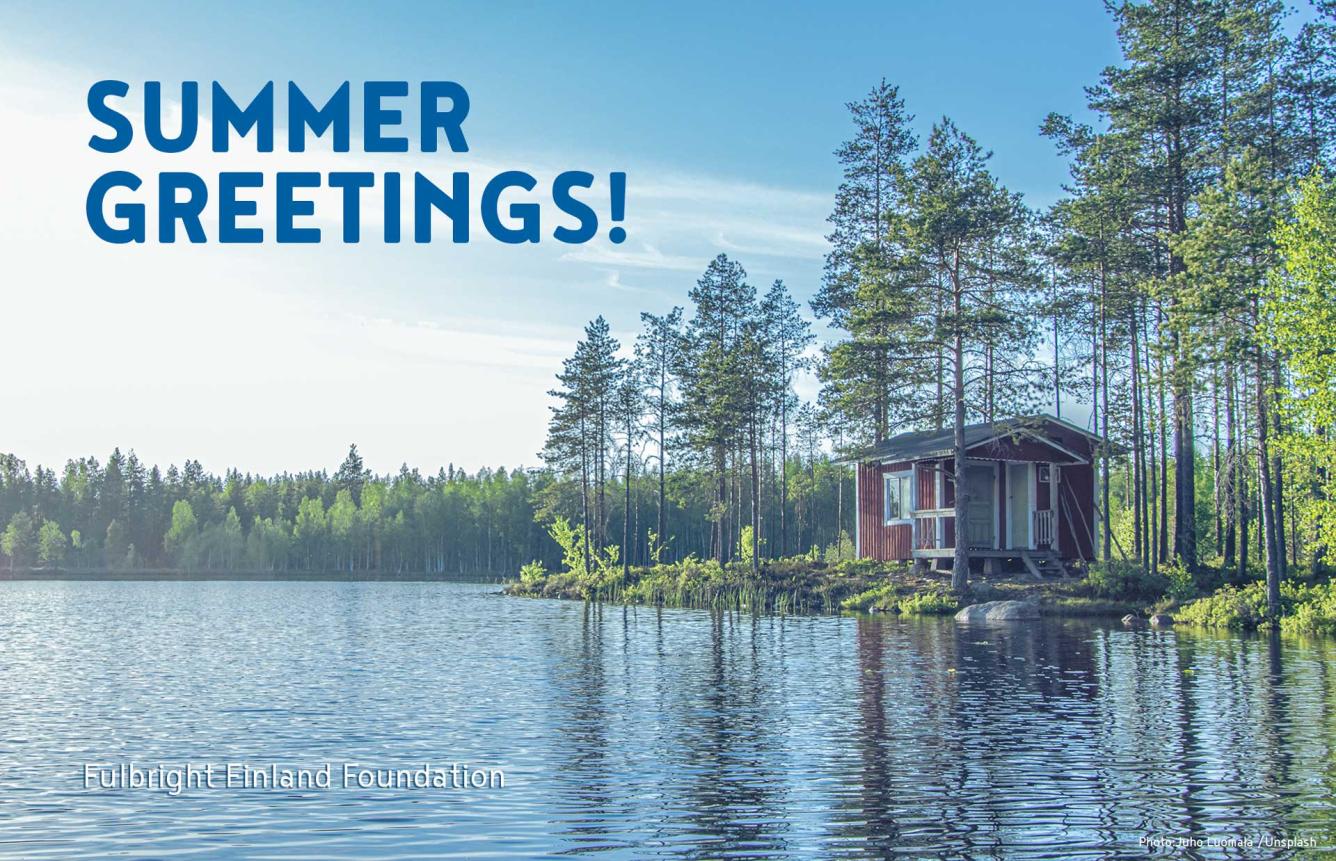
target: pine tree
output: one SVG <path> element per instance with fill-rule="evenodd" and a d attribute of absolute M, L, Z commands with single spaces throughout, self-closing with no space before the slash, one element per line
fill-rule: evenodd
<path fill-rule="evenodd" d="M 778 510 L 779 520 L 779 543 L 778 552 L 781 557 L 788 555 L 788 474 L 787 469 L 790 416 L 796 402 L 793 386 L 794 374 L 811 367 L 812 361 L 805 353 L 815 340 L 810 327 L 782 280 L 776 280 L 763 298 L 760 309 L 763 337 L 770 355 L 769 363 L 775 376 L 772 388 L 778 419 L 780 501 Z"/>
<path fill-rule="evenodd" d="M 960 592 L 968 588 L 969 540 L 965 527 L 968 500 L 964 435 L 967 412 L 982 414 L 995 410 L 996 380 L 1005 380 L 1008 391 L 1025 392 L 1024 382 L 1039 370 L 1028 359 L 1034 340 L 1032 308 L 1034 280 L 1027 215 L 1018 197 L 1000 186 L 985 166 L 990 155 L 946 118 L 934 126 L 924 153 L 914 160 L 903 184 L 904 211 L 897 227 L 919 264 L 931 273 L 926 285 L 941 285 L 931 305 L 941 309 L 931 344 L 942 346 L 951 375 L 949 385 L 953 415 L 956 538 L 951 588 Z"/>
<path fill-rule="evenodd" d="M 822 363 L 823 399 L 873 442 L 886 438 L 897 418 L 896 396 L 902 408 L 909 400 L 910 368 L 896 332 L 916 315 L 904 298 L 914 294 L 905 284 L 919 273 L 905 269 L 890 234 L 898 207 L 905 161 L 917 143 L 908 125 L 912 121 L 896 88 L 883 81 L 864 99 L 847 105 L 855 127 L 854 135 L 835 152 L 844 170 L 830 222 L 833 226 L 822 285 L 811 304 L 817 316 L 848 332 L 849 338 L 829 349 Z"/>
<path fill-rule="evenodd" d="M 362 488 L 365 482 L 370 475 L 370 471 L 365 468 L 363 460 L 358 451 L 356 444 L 351 444 L 347 455 L 335 475 L 334 480 L 338 486 L 349 491 L 352 501 L 356 503 L 360 503 Z"/>
<path fill-rule="evenodd" d="M 658 478 L 656 520 L 656 537 L 659 547 L 651 548 L 651 553 L 656 553 L 668 539 L 666 528 L 667 501 L 666 497 L 668 460 L 667 450 L 673 413 L 676 406 L 674 398 L 674 374 L 684 347 L 682 330 L 682 309 L 675 306 L 669 314 L 660 316 L 647 313 L 641 313 L 643 332 L 638 336 L 636 346 L 637 359 L 642 365 L 648 392 L 649 423 L 648 430 L 656 436 Z"/>
<path fill-rule="evenodd" d="M 686 347 L 679 358 L 678 373 L 683 392 L 682 426 L 692 451 L 707 461 L 714 489 L 714 500 L 710 516 L 713 527 L 711 554 L 720 562 L 727 561 L 731 546 L 729 524 L 729 456 L 739 441 L 747 417 L 744 364 L 740 349 L 748 323 L 755 315 L 755 289 L 746 282 L 746 273 L 740 265 L 722 254 L 715 258 L 689 294 L 696 310 L 687 328 Z"/>

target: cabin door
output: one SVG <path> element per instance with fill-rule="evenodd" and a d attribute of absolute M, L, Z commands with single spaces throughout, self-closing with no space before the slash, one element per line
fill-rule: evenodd
<path fill-rule="evenodd" d="M 1031 463 L 1009 463 L 1007 467 L 1008 514 L 1007 518 L 1009 538 L 1009 547 L 1015 549 L 1027 549 L 1032 547 L 1030 534 L 1033 485 L 1031 474 Z"/>
<path fill-rule="evenodd" d="M 967 465 L 965 469 L 966 483 L 966 535 L 969 548 L 992 548 L 996 546 L 995 538 L 996 474 L 993 465 Z"/>

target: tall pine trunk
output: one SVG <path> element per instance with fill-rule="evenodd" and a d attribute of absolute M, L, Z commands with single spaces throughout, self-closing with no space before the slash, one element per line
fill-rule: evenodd
<path fill-rule="evenodd" d="M 631 553 L 631 546 L 630 541 L 632 456 L 632 434 L 634 417 L 631 410 L 627 410 L 626 435 L 626 451 L 623 524 L 622 555 L 623 561 L 623 581 L 628 578 Z"/>
<path fill-rule="evenodd" d="M 961 320 L 963 292 L 959 279 L 959 254 L 957 251 L 953 275 L 954 333 L 952 345 L 953 371 L 952 391 L 954 403 L 953 434 L 956 492 L 954 513 L 955 535 L 951 589 L 958 593 L 966 593 L 969 583 L 969 563 L 966 510 L 969 497 L 966 475 L 965 422 L 964 334 Z"/>
<path fill-rule="evenodd" d="M 1222 468 L 1223 472 L 1223 482 L 1221 503 L 1225 509 L 1225 521 L 1223 529 L 1222 565 L 1226 571 L 1236 566 L 1236 534 L 1240 513 L 1237 458 L 1235 401 L 1236 391 L 1234 366 L 1232 361 L 1225 364 L 1225 451 Z"/>
<path fill-rule="evenodd" d="M 1109 432 L 1109 406 L 1107 311 L 1107 271 L 1105 262 L 1101 257 L 1100 266 L 1100 350 L 1099 357 L 1101 390 L 1104 406 L 1102 421 L 1102 438 L 1099 449 L 1102 497 L 1102 558 L 1107 562 L 1112 556 L 1111 511 L 1108 446 Z"/>
<path fill-rule="evenodd" d="M 1256 382 L 1259 488 L 1260 492 L 1262 536 L 1265 561 L 1268 615 L 1273 620 L 1278 620 L 1280 611 L 1280 582 L 1281 578 L 1277 527 L 1269 436 L 1269 393 L 1264 360 L 1259 351 L 1256 363 Z"/>

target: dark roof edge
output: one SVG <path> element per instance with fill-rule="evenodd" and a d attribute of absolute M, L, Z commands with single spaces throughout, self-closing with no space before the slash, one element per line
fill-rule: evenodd
<path fill-rule="evenodd" d="M 1064 419 L 1048 414 L 1016 415 L 990 423 L 980 422 L 968 424 L 967 429 L 990 426 L 1001 433 L 1031 429 L 1034 424 L 1049 422 L 1081 435 L 1097 444 L 1106 444 L 1103 437 Z M 891 437 L 878 444 L 837 453 L 835 463 L 859 463 L 874 459 L 882 460 L 895 459 L 895 454 L 891 445 L 896 440 L 916 434 L 928 434 L 932 431 L 907 431 Z M 907 456 L 911 460 L 929 458 L 952 452 L 955 444 L 952 440 L 952 444 L 942 449 L 933 449 Z M 879 454 L 878 449 L 892 449 L 884 454 Z M 978 442 L 966 446 L 970 448 L 983 443 Z M 950 433 L 945 429 L 941 433 Z"/>

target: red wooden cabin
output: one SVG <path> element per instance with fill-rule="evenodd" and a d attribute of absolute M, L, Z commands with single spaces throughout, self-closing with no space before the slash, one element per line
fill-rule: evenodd
<path fill-rule="evenodd" d="M 1100 438 L 1077 426 L 1050 416 L 1031 416 L 965 427 L 967 507 L 964 532 L 972 557 L 989 573 L 1001 565 L 1023 567 L 1035 576 L 1065 573 L 1071 564 L 1092 560 L 1095 541 L 1094 454 Z M 921 568 L 939 564 L 949 567 L 959 529 L 955 521 L 954 432 L 949 430 L 904 433 L 858 454 L 856 490 L 856 546 L 860 557 L 886 561 L 914 561 Z"/>

